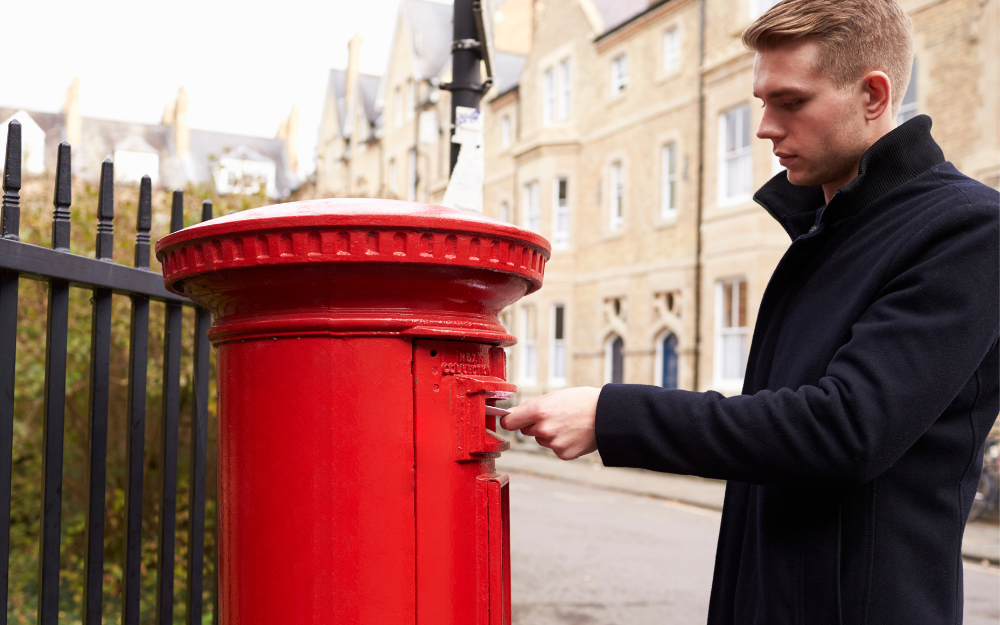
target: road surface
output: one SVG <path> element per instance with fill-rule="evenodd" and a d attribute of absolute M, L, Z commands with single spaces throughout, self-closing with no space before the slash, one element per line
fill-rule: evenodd
<path fill-rule="evenodd" d="M 719 521 L 719 512 L 642 496 L 585 487 L 554 480 L 521 474 L 511 475 L 512 607 L 513 625 L 705 625 Z M 997 568 L 969 565 L 965 567 L 966 625 L 1000 625 L 1000 579 Z"/>

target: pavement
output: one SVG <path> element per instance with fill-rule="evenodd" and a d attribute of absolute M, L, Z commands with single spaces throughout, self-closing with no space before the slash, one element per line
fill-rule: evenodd
<path fill-rule="evenodd" d="M 572 461 L 561 461 L 549 450 L 539 447 L 532 438 L 524 441 L 512 441 L 512 450 L 503 453 L 496 463 L 497 470 L 509 473 L 533 475 L 610 491 L 616 491 L 660 499 L 717 511 L 722 509 L 725 490 L 725 481 L 658 473 L 639 469 L 604 467 L 597 452 Z M 963 544 L 963 555 L 967 560 L 990 566 L 1000 566 L 1000 525 L 994 520 L 967 523 Z"/>

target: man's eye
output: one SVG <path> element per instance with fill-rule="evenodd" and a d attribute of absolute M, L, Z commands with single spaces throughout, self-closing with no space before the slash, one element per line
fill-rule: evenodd
<path fill-rule="evenodd" d="M 794 100 L 783 103 L 783 108 L 794 108 L 800 105 L 802 101 L 800 100 Z"/>

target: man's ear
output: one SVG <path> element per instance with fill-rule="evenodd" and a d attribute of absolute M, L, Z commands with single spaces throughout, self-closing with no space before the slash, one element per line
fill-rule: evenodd
<path fill-rule="evenodd" d="M 867 99 L 865 103 L 865 112 L 866 120 L 871 121 L 877 120 L 887 111 L 891 112 L 891 98 L 892 90 L 890 78 L 883 72 L 879 71 L 873 71 L 866 74 L 862 80 L 862 90 Z"/>

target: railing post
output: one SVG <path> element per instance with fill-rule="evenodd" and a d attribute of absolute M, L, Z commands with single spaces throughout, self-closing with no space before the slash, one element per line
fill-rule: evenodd
<path fill-rule="evenodd" d="M 40 576 L 38 610 L 40 623 L 55 623 L 58 618 L 59 553 L 61 528 L 61 496 L 66 388 L 69 303 L 69 283 L 64 280 L 50 280 L 48 292 L 48 309 L 46 335 L 45 387 L 43 434 L 43 498 L 39 564 Z M 70 243 L 71 167 L 71 150 L 68 143 L 62 142 L 58 149 L 57 175 L 55 182 L 52 247 L 68 252 Z"/>
<path fill-rule="evenodd" d="M 212 320 L 209 311 L 199 306 L 195 308 L 196 328 L 194 351 L 194 389 L 195 409 L 191 437 L 191 460 L 189 500 L 189 516 L 187 607 L 188 625 L 201 625 L 203 606 L 204 543 L 206 486 L 207 439 L 210 345 L 206 335 Z M 204 200 L 202 210 L 202 223 L 212 219 L 212 201 Z"/>
<path fill-rule="evenodd" d="M 167 303 L 165 307 L 164 352 L 162 404 L 161 455 L 162 468 L 160 490 L 161 499 L 159 525 L 156 590 L 156 625 L 173 625 L 173 595 L 176 518 L 178 435 L 180 396 L 180 363 L 182 320 L 181 306 Z M 183 190 L 175 189 L 172 197 L 171 220 L 171 233 L 183 229 Z"/>
<path fill-rule="evenodd" d="M 131 299 L 130 347 L 129 356 L 128 402 L 129 426 L 126 433 L 126 453 L 127 483 L 125 497 L 125 546 L 123 567 L 122 620 L 123 625 L 139 625 L 141 584 L 143 472 L 144 462 L 145 418 L 149 316 L 149 297 L 134 295 Z M 144 175 L 141 181 L 137 217 L 137 232 L 135 246 L 135 267 L 148 270 L 150 261 L 151 197 L 151 178 Z"/>
<path fill-rule="evenodd" d="M 9 543 L 14 397 L 17 313 L 19 284 L 17 272 L 0 271 L 0 363 L 0 524 L 0 569 L 2 573 L 0 593 L 0 605 L 7 606 L 9 568 Z M 3 180 L 3 196 L 0 219 L 3 238 L 18 240 L 21 145 L 20 123 L 13 119 L 8 126 L 8 136 L 5 151 L 5 166 Z M 6 609 L 0 622 L 6 623 Z"/>
<path fill-rule="evenodd" d="M 110 374 L 112 306 L 112 290 L 100 288 L 93 291 L 90 373 L 88 471 L 89 504 L 86 521 L 85 589 L 83 595 L 83 625 L 102 625 L 103 578 L 104 574 L 105 498 L 107 459 L 107 438 Z M 114 210 L 113 167 L 111 159 L 106 159 L 102 164 L 99 192 L 96 258 L 112 263 Z"/>

